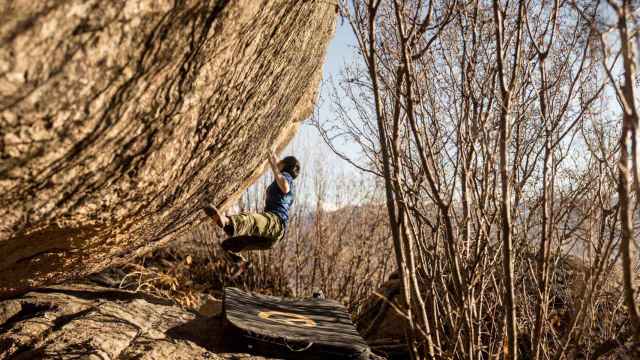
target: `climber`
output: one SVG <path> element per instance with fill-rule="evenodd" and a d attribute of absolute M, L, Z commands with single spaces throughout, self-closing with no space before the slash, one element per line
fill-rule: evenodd
<path fill-rule="evenodd" d="M 284 237 L 289 217 L 289 210 L 294 200 L 295 194 L 295 187 L 293 181 L 300 173 L 300 163 L 294 156 L 287 156 L 278 162 L 275 154 L 275 150 L 271 148 L 268 159 L 275 179 L 266 189 L 266 201 L 264 211 L 257 213 L 241 213 L 227 216 L 219 211 L 216 207 L 210 204 L 203 208 L 204 212 L 219 226 L 223 229 L 229 237 L 221 243 L 221 247 L 230 254 L 232 259 L 237 262 L 246 260 L 237 253 L 244 250 L 268 250 L 278 241 Z"/>

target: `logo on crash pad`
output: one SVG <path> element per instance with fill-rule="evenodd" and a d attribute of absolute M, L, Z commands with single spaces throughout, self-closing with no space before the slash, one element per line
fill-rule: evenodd
<path fill-rule="evenodd" d="M 258 316 L 263 319 L 287 325 L 307 327 L 316 327 L 317 323 L 313 320 L 303 315 L 291 313 L 275 311 L 263 311 L 258 313 Z"/>

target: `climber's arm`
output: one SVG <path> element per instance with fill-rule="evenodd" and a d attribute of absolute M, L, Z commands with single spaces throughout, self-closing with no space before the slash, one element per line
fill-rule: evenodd
<path fill-rule="evenodd" d="M 283 193 L 286 194 L 290 191 L 289 184 L 278 168 L 278 162 L 275 153 L 274 149 L 271 149 L 269 156 L 269 160 L 275 180 L 278 186 Z"/>

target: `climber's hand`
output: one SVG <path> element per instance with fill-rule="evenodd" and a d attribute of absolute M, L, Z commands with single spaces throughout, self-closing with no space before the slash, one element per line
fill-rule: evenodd
<path fill-rule="evenodd" d="M 274 174 L 278 172 L 277 163 L 278 161 L 274 150 L 275 148 L 276 147 L 272 146 L 269 151 L 268 160 L 274 173 Z"/>

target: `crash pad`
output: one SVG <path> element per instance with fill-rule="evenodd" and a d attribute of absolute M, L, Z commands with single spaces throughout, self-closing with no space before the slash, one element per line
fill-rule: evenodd
<path fill-rule="evenodd" d="M 265 356 L 273 356 L 291 359 L 368 359 L 370 354 L 368 346 L 355 328 L 345 307 L 337 301 L 316 298 L 300 299 L 277 297 L 242 291 L 238 288 L 228 287 L 224 289 L 223 316 L 225 320 L 225 334 L 244 347 L 247 352 Z"/>

